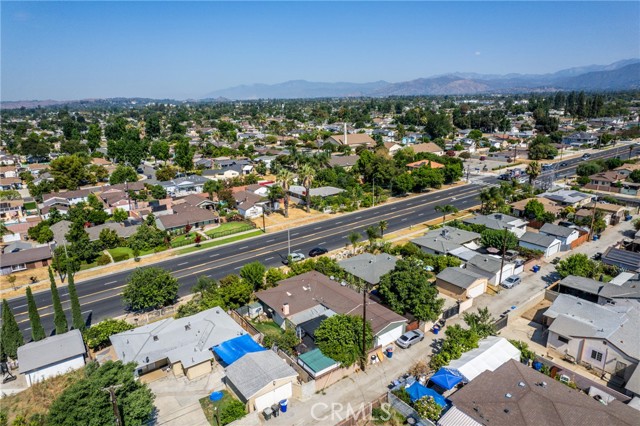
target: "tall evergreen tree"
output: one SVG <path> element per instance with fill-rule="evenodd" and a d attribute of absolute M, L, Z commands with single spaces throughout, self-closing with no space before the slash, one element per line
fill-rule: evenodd
<path fill-rule="evenodd" d="M 40 318 L 36 304 L 30 287 L 27 287 L 26 293 L 31 330 L 32 338 L 35 341 L 43 340 L 46 336 L 43 326 L 41 324 Z"/>
<path fill-rule="evenodd" d="M 68 272 L 68 290 L 71 304 L 72 320 L 73 328 L 83 331 L 85 327 L 84 321 L 82 317 L 80 305 L 74 281 L 74 275 L 70 269 Z"/>
<path fill-rule="evenodd" d="M 0 357 L 4 360 L 8 357 L 15 359 L 17 358 L 17 349 L 24 344 L 24 340 L 18 325 L 6 299 L 2 299 L 2 327 L 0 333 Z"/>
<path fill-rule="evenodd" d="M 59 293 L 55 282 L 55 278 L 51 266 L 49 266 L 49 276 L 51 285 L 50 285 L 52 297 L 52 301 L 54 310 L 54 322 L 56 334 L 62 334 L 68 331 L 68 326 L 67 319 L 61 304 L 60 299 Z"/>

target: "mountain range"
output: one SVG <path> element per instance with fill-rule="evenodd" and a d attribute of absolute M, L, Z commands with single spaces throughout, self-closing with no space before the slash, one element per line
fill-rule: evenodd
<path fill-rule="evenodd" d="M 488 75 L 472 73 L 453 73 L 394 83 L 379 81 L 367 83 L 354 83 L 342 82 L 334 83 L 294 80 L 276 84 L 261 84 L 243 85 L 214 91 L 204 95 L 202 99 L 223 98 L 235 100 L 312 98 L 329 97 L 376 97 L 399 96 L 440 95 L 465 95 L 499 93 L 505 94 L 510 93 L 577 90 L 594 91 L 611 91 L 640 89 L 640 58 L 619 61 L 608 65 L 594 65 L 571 68 L 548 74 L 524 74 Z"/>

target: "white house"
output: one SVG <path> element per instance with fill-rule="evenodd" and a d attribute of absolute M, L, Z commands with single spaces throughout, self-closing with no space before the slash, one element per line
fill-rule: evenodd
<path fill-rule="evenodd" d="M 554 237 L 560 241 L 562 245 L 560 249 L 564 251 L 571 249 L 571 243 L 579 238 L 580 234 L 578 230 L 574 228 L 570 228 L 556 225 L 555 224 L 545 223 L 539 231 L 541 235 L 542 234 Z"/>
<path fill-rule="evenodd" d="M 510 262 L 504 262 L 502 270 L 501 280 L 500 281 L 501 260 L 500 258 L 487 255 L 483 255 L 479 254 L 470 259 L 466 264 L 466 268 L 470 271 L 488 278 L 488 282 L 494 285 L 498 285 L 508 277 L 514 275 L 515 265 Z"/>
<path fill-rule="evenodd" d="M 20 374 L 24 374 L 28 385 L 29 386 L 49 378 L 81 368 L 85 365 L 85 358 L 86 350 L 80 330 L 72 330 L 66 333 L 49 337 L 42 340 L 29 343 L 18 348 L 17 354 L 19 363 L 19 368 Z"/>
<path fill-rule="evenodd" d="M 519 246 L 529 249 L 542 251 L 544 253 L 544 257 L 548 257 L 552 256 L 560 251 L 562 245 L 561 241 L 552 236 L 544 234 L 527 231 L 519 238 Z"/>

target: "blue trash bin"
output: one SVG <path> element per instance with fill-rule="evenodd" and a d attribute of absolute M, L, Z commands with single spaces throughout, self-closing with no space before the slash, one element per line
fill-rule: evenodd
<path fill-rule="evenodd" d="M 280 410 L 282 413 L 286 413 L 287 412 L 287 408 L 288 402 L 286 399 L 280 401 Z"/>
<path fill-rule="evenodd" d="M 538 265 L 534 265 L 533 268 L 533 272 L 535 273 L 539 272 L 540 268 L 540 266 Z"/>
<path fill-rule="evenodd" d="M 537 370 L 535 371 L 540 371 L 542 367 L 543 364 L 541 362 L 537 361 L 534 361 L 532 365 L 533 369 Z"/>
<path fill-rule="evenodd" d="M 592 239 L 593 241 L 597 241 L 599 238 L 599 236 L 597 235 L 593 235 Z"/>

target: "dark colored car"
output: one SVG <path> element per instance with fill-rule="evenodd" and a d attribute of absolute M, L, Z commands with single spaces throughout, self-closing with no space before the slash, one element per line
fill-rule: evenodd
<path fill-rule="evenodd" d="M 592 257 L 593 259 L 594 260 L 601 260 L 602 256 L 602 253 L 600 252 L 595 253 Z"/>
<path fill-rule="evenodd" d="M 309 257 L 314 257 L 322 255 L 327 253 L 328 251 L 326 248 L 322 247 L 316 247 L 309 251 Z"/>
<path fill-rule="evenodd" d="M 566 167 L 568 164 L 569 163 L 563 162 L 561 164 L 560 162 L 560 167 Z"/>

